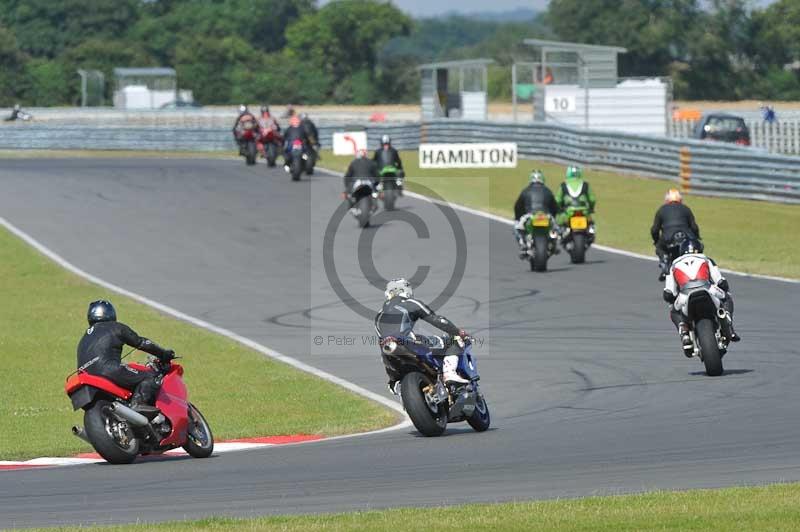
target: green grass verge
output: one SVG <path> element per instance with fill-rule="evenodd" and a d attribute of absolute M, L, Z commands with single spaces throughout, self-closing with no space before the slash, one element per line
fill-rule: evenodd
<path fill-rule="evenodd" d="M 358 432 L 389 426 L 398 416 L 384 407 L 346 391 L 339 387 L 275 361 L 225 338 L 163 315 L 143 305 L 105 290 L 63 270 L 5 230 L 0 228 L 0 291 L 3 301 L 0 311 L 0 363 L 6 376 L 0 382 L 0 459 L 22 459 L 40 456 L 65 456 L 92 449 L 69 433 L 72 423 L 82 424 L 82 411 L 74 413 L 62 387 L 66 375 L 75 369 L 77 344 L 85 328 L 85 313 L 88 302 L 101 297 L 115 301 L 120 320 L 127 323 L 140 333 L 176 350 L 183 358 L 191 398 L 208 419 L 217 439 L 302 433 L 330 435 Z M 144 360 L 143 354 L 130 358 Z"/>
<path fill-rule="evenodd" d="M 800 529 L 800 484 L 787 484 L 763 487 L 675 492 L 656 492 L 638 495 L 587 498 L 570 500 L 498 504 L 480 504 L 427 509 L 400 509 L 327 515 L 271 517 L 241 520 L 218 518 L 197 521 L 177 522 L 152 525 L 144 524 L 90 529 L 127 531 L 131 530 L 176 531 L 190 530 L 295 531 L 379 531 L 390 530 L 394 532 L 425 530 L 448 531 L 476 530 L 485 531 L 573 531 L 612 532 L 632 530 L 641 531 L 730 531 L 734 530 L 761 531 L 794 531 Z M 58 530 L 86 530 L 82 527 Z"/>
<path fill-rule="evenodd" d="M 754 273 L 800 278 L 800 249 L 796 244 L 796 228 L 800 226 L 800 206 L 755 201 L 715 198 L 690 195 L 684 200 L 694 212 L 700 227 L 707 253 L 725 268 Z M 585 176 L 595 190 L 598 200 L 597 215 L 598 243 L 644 254 L 654 254 L 649 232 L 656 209 L 661 205 L 665 191 L 672 185 L 667 181 L 617 174 L 607 171 L 586 169 Z M 565 169 L 563 165 L 523 160 L 518 168 L 506 170 L 419 170 L 417 151 L 402 152 L 409 180 L 409 190 L 415 190 L 415 182 L 429 188 L 450 201 L 510 218 L 513 213 L 513 205 L 520 191 L 527 183 L 531 168 L 542 168 L 552 190 L 561 182 Z M 343 171 L 352 158 L 335 156 L 325 151 L 320 166 Z"/>

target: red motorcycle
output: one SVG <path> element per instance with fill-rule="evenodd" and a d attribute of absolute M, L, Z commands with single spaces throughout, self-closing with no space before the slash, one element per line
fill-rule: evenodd
<path fill-rule="evenodd" d="M 246 160 L 246 165 L 256 165 L 257 152 L 257 143 L 260 132 L 256 120 L 246 119 L 238 123 L 235 130 L 235 137 L 240 149 L 240 155 L 244 155 Z"/>
<path fill-rule="evenodd" d="M 267 162 L 268 167 L 275 167 L 279 151 L 279 147 L 283 145 L 283 139 L 278 130 L 273 124 L 269 126 L 260 128 L 260 135 L 257 148 L 264 156 Z"/>
<path fill-rule="evenodd" d="M 193 458 L 206 458 L 212 454 L 215 445 L 210 427 L 198 409 L 188 401 L 187 389 L 182 378 L 184 371 L 181 365 L 171 362 L 164 363 L 152 358 L 147 365 L 130 364 L 136 371 L 154 371 L 162 382 L 155 405 L 159 410 L 145 415 L 130 408 L 131 391 L 118 386 L 108 379 L 81 371 L 68 377 L 64 388 L 72 402 L 74 410 L 84 409 L 85 430 L 77 425 L 72 427 L 73 434 L 90 443 L 105 460 L 114 464 L 129 464 L 139 455 L 159 454 L 181 446 Z"/>

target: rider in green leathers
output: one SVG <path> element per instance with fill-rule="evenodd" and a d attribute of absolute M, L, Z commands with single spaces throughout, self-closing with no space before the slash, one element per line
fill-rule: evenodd
<path fill-rule="evenodd" d="M 566 171 L 565 180 L 556 190 L 555 197 L 557 203 L 560 211 L 556 219 L 558 224 L 563 227 L 569 225 L 569 219 L 573 210 L 582 210 L 590 219 L 595 210 L 596 198 L 588 182 L 583 180 L 581 168 L 576 166 L 569 166 Z"/>

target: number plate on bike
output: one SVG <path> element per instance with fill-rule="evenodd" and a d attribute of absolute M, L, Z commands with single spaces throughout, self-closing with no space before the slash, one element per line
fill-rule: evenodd
<path fill-rule="evenodd" d="M 574 230 L 582 230 L 587 229 L 588 225 L 588 221 L 586 217 L 582 216 L 575 216 L 570 219 L 570 228 Z"/>
<path fill-rule="evenodd" d="M 538 215 L 533 219 L 532 224 L 535 227 L 549 227 L 550 223 L 550 222 L 549 218 L 545 215 Z"/>

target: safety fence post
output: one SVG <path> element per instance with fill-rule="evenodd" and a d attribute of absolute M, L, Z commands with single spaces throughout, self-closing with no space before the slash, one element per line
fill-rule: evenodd
<path fill-rule="evenodd" d="M 691 188 L 691 154 L 688 146 L 684 146 L 680 148 L 679 159 L 680 164 L 679 171 L 679 179 L 681 191 L 684 193 L 688 193 Z"/>

